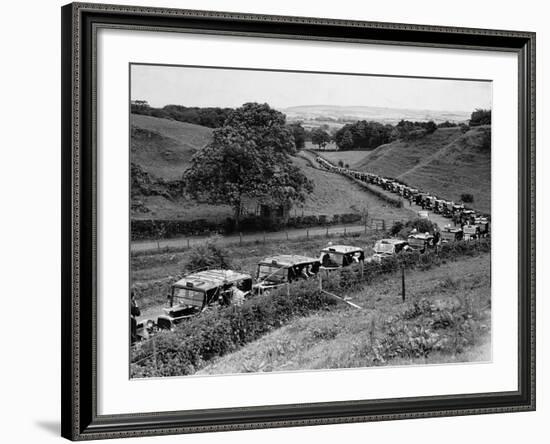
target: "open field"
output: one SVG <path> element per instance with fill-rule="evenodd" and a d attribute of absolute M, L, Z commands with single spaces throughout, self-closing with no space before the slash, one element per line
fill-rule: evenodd
<path fill-rule="evenodd" d="M 359 311 L 343 305 L 337 309 L 299 318 L 249 344 L 237 351 L 214 360 L 196 374 L 218 374 L 360 367 L 379 365 L 431 364 L 438 363 L 484 361 L 491 360 L 490 347 L 491 305 L 490 300 L 490 254 L 448 263 L 427 271 L 413 271 L 407 273 L 407 303 L 401 303 L 400 275 L 389 275 L 346 296 L 364 308 Z M 432 325 L 432 330 L 426 333 L 427 341 L 433 340 L 435 344 L 456 341 L 450 348 L 435 345 L 432 353 L 423 356 L 423 351 L 412 350 L 411 356 L 396 356 L 391 359 L 379 360 L 377 343 L 383 343 L 389 324 L 398 330 L 403 323 L 405 332 L 426 322 Z M 451 313 L 464 311 L 471 313 L 468 332 L 436 324 L 441 313 L 448 315 L 446 309 Z M 417 314 L 410 311 L 416 310 L 420 313 L 427 305 L 429 314 Z M 432 311 L 433 307 L 443 308 L 441 312 Z"/>
<path fill-rule="evenodd" d="M 306 202 L 303 206 L 304 214 L 329 214 L 358 213 L 362 214 L 366 210 L 371 217 L 400 219 L 408 219 L 414 214 L 404 208 L 397 208 L 389 206 L 382 200 L 367 192 L 357 184 L 342 176 L 327 171 L 312 167 L 303 157 L 295 157 L 294 161 L 314 184 L 314 192 L 306 198 Z"/>

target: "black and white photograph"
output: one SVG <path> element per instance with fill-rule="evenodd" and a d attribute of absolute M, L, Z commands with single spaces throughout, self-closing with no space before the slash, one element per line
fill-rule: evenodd
<path fill-rule="evenodd" d="M 392 366 L 456 365 L 463 363 L 486 363 L 492 361 L 491 238 L 491 145 L 492 81 L 485 79 L 384 76 L 359 73 L 314 72 L 132 63 L 129 67 L 130 270 L 129 307 L 130 378 L 223 375 L 247 373 L 306 371 Z"/>

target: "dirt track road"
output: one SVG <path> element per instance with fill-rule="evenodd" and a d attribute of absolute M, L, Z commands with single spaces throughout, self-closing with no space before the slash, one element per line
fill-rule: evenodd
<path fill-rule="evenodd" d="M 308 237 L 317 237 L 329 234 L 360 233 L 372 228 L 365 228 L 365 224 L 360 224 L 356 225 L 338 225 L 327 227 L 319 227 L 291 229 L 283 231 L 259 233 L 247 233 L 242 235 L 242 237 L 237 234 L 228 235 L 219 237 L 218 242 L 225 244 L 237 244 L 241 242 L 279 240 L 301 238 Z M 158 241 L 136 241 L 131 243 L 131 252 L 154 250 L 167 247 L 174 248 L 183 248 L 195 246 L 209 239 L 208 235 L 192 237 L 166 239 Z"/>

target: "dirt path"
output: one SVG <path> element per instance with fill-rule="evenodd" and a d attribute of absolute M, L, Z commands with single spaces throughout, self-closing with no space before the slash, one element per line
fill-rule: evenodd
<path fill-rule="evenodd" d="M 227 235 L 218 238 L 217 242 L 224 244 L 236 244 L 248 242 L 261 241 L 292 239 L 304 237 L 312 237 L 325 236 L 329 234 L 359 233 L 364 232 L 370 228 L 363 223 L 354 225 L 338 225 L 326 227 L 299 228 L 276 232 L 256 233 L 242 234 L 242 237 L 238 234 Z M 182 248 L 191 247 L 202 243 L 210 237 L 207 236 L 192 237 L 165 239 L 158 241 L 136 241 L 131 243 L 131 252 L 154 250 L 167 247 L 176 248 Z"/>

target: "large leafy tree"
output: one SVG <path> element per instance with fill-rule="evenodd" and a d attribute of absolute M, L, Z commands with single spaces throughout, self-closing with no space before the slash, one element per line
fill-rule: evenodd
<path fill-rule="evenodd" d="M 214 131 L 212 142 L 193 156 L 190 167 L 185 171 L 183 178 L 186 190 L 193 197 L 215 204 L 228 204 L 233 207 L 235 222 L 238 229 L 244 199 L 253 199 L 266 204 L 287 204 L 304 201 L 306 194 L 313 189 L 312 184 L 292 162 L 291 155 L 296 152 L 293 134 L 286 125 L 284 114 L 270 108 L 267 104 L 248 103 L 230 113 L 222 127 Z"/>

